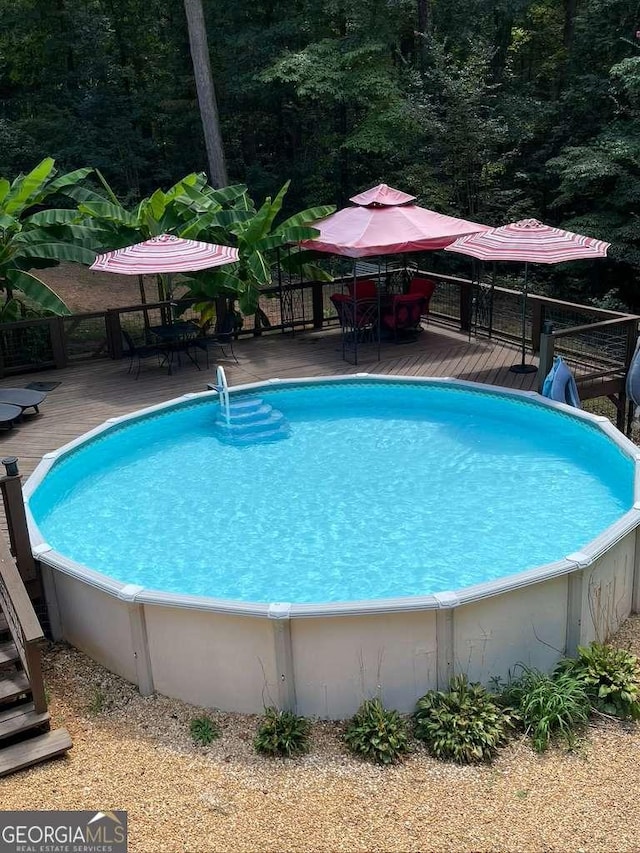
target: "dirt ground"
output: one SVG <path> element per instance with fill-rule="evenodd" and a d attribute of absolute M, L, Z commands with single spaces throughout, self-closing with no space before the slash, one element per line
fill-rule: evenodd
<path fill-rule="evenodd" d="M 116 275 L 91 271 L 83 265 L 62 263 L 58 266 L 38 271 L 37 275 L 63 299 L 73 313 L 83 313 L 139 304 L 141 300 L 137 276 Z M 145 280 L 145 287 L 148 301 L 153 301 L 158 297 L 154 278 L 147 276 Z"/>

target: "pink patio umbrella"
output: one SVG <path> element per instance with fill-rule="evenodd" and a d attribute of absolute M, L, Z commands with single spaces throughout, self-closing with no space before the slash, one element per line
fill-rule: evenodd
<path fill-rule="evenodd" d="M 163 234 L 130 246 L 114 250 L 98 255 L 90 267 L 91 270 L 128 275 L 138 275 L 142 304 L 146 303 L 142 276 L 146 274 L 167 274 L 183 272 L 191 272 L 221 266 L 238 260 L 238 250 L 231 247 L 182 238 L 174 235 Z"/>
<path fill-rule="evenodd" d="M 350 199 L 356 206 L 344 208 L 312 225 L 321 232 L 317 238 L 300 242 L 303 248 L 355 258 L 371 256 L 442 249 L 461 235 L 487 230 L 487 226 L 438 213 L 414 204 L 416 197 L 392 188 L 385 184 L 381 184 Z"/>
<path fill-rule="evenodd" d="M 191 240 L 167 234 L 163 234 L 122 249 L 117 249 L 97 256 L 90 269 L 129 275 L 188 272 L 211 268 L 238 261 L 238 250 L 232 247 Z"/>
<path fill-rule="evenodd" d="M 534 219 L 527 219 L 482 232 L 461 237 L 446 247 L 445 250 L 460 253 L 482 260 L 522 261 L 525 265 L 525 273 L 522 298 L 522 362 L 509 368 L 514 372 L 522 373 L 535 371 L 537 367 L 525 363 L 526 347 L 526 303 L 528 288 L 528 262 L 551 264 L 591 258 L 605 257 L 610 244 L 599 240 L 567 231 L 563 229 L 546 225 Z"/>

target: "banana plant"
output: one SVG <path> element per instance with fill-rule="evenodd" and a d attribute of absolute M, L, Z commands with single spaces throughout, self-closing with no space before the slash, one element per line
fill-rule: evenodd
<path fill-rule="evenodd" d="M 54 160 L 47 157 L 26 175 L 19 174 L 12 182 L 5 178 L 0 178 L 0 288 L 5 294 L 5 308 L 0 313 L 1 318 L 19 316 L 23 303 L 14 295 L 17 290 L 46 312 L 68 314 L 69 310 L 61 298 L 31 270 L 56 265 L 60 260 L 91 264 L 96 254 L 91 248 L 92 238 L 90 231 L 76 224 L 77 212 L 73 210 L 37 210 L 50 197 L 56 195 L 69 195 L 93 170 L 85 168 L 57 176 Z"/>
<path fill-rule="evenodd" d="M 129 210 L 119 201 L 102 175 L 97 171 L 97 176 L 105 191 L 104 196 L 84 187 L 75 187 L 71 193 L 78 203 L 78 213 L 85 227 L 89 228 L 100 245 L 100 251 L 108 251 L 144 241 L 164 233 L 189 236 L 194 220 L 200 219 L 212 227 L 220 227 L 229 220 L 222 217 L 224 205 L 241 196 L 244 188 L 230 187 L 215 191 L 208 187 L 204 173 L 192 173 L 184 177 L 165 192 L 159 189 Z M 158 294 L 161 301 L 171 297 L 169 278 L 159 274 L 158 279 Z"/>
<path fill-rule="evenodd" d="M 318 237 L 318 231 L 311 224 L 335 211 L 335 206 L 320 206 L 307 209 L 276 224 L 290 182 L 286 182 L 273 199 L 268 196 L 257 211 L 246 187 L 233 188 L 236 193 L 243 189 L 242 194 L 234 195 L 232 207 L 217 211 L 202 209 L 181 235 L 235 244 L 239 253 L 239 261 L 222 269 L 193 273 L 186 282 L 203 312 L 212 299 L 226 295 L 238 301 L 242 314 L 254 314 L 268 323 L 258 304 L 261 291 L 272 284 L 272 273 L 277 261 L 288 271 L 297 271 L 309 278 L 317 280 L 331 280 L 330 276 L 318 267 L 307 263 L 311 253 L 298 249 L 299 241 Z M 201 208 L 206 205 L 206 190 L 197 199 L 190 193 Z M 279 256 L 279 249 L 291 247 L 286 255 Z"/>

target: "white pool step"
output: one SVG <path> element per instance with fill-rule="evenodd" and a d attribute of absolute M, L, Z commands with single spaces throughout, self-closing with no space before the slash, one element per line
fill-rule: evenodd
<path fill-rule="evenodd" d="M 214 425 L 214 430 L 217 438 L 225 443 L 237 446 L 246 446 L 252 444 L 278 440 L 289 437 L 291 430 L 290 424 L 281 412 L 259 398 L 246 398 L 236 401 L 230 400 L 228 422 L 222 409 L 218 412 Z"/>

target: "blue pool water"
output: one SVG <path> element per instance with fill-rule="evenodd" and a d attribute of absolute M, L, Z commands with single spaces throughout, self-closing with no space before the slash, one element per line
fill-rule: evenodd
<path fill-rule="evenodd" d="M 212 425 L 219 407 L 211 398 L 118 426 L 58 461 L 32 497 L 29 504 L 42 534 L 55 551 L 117 579 L 151 589 L 259 602 L 324 602 L 420 595 L 460 588 L 557 560 L 580 548 L 628 510 L 633 502 L 633 463 L 596 428 L 543 406 L 439 384 L 351 382 L 266 389 L 258 395 L 282 412 L 292 425 L 289 439 L 243 447 L 228 447 L 215 437 Z"/>

